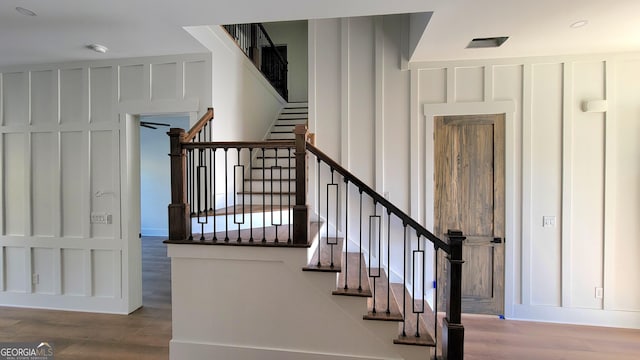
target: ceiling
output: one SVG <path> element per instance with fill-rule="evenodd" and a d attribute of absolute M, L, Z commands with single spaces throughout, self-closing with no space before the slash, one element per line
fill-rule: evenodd
<path fill-rule="evenodd" d="M 1 0 L 0 5 L 0 66 L 47 63 L 202 52 L 207 50 L 184 30 L 184 26 L 289 20 L 403 13 L 433 12 L 425 31 L 417 42 L 411 61 L 490 58 L 640 50 L 640 0 L 538 0 L 525 2 L 513 0 L 324 0 L 137 0 L 115 1 L 67 0 Z M 509 40 L 499 49 L 464 49 L 473 37 L 510 36 Z M 108 54 L 101 54 L 85 49 L 91 43 L 103 44 L 109 48 Z M 38 16 L 26 16 L 15 11 L 16 6 L 34 11 Z M 569 26 L 579 20 L 589 20 L 586 26 L 574 29 Z M 248 14 L 244 9 L 253 9 Z"/>

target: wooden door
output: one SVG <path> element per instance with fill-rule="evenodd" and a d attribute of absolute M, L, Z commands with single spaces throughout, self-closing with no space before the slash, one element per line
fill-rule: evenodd
<path fill-rule="evenodd" d="M 464 243 L 463 248 L 462 307 L 463 313 L 504 314 L 504 158 L 505 137 L 504 132 L 504 115 L 472 115 L 435 117 L 435 198 L 434 221 L 436 235 L 443 238 L 448 229 L 462 230 L 467 239 Z M 445 261 L 440 259 L 440 284 L 446 284 Z"/>

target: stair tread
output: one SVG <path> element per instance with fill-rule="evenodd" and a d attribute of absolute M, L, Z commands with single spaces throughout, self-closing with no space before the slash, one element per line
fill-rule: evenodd
<path fill-rule="evenodd" d="M 262 171 L 263 169 L 262 167 L 252 167 L 251 170 L 254 171 Z M 295 167 L 281 166 L 277 166 L 283 169 L 295 169 Z M 267 169 L 271 169 L 271 167 L 265 167 L 264 169 L 267 170 Z"/>
<path fill-rule="evenodd" d="M 295 178 L 291 179 L 287 178 L 278 178 L 270 179 L 272 178 L 267 178 L 266 177 L 265 182 L 275 181 L 273 182 L 294 182 L 295 180 Z M 263 179 L 261 178 L 253 178 L 251 179 L 246 179 L 243 181 L 248 182 L 262 182 Z"/>
<path fill-rule="evenodd" d="M 288 156 L 285 152 L 284 156 L 263 156 L 265 157 L 261 156 L 257 157 L 256 160 L 273 159 L 295 159 L 295 156 Z"/>
<path fill-rule="evenodd" d="M 308 265 L 303 268 L 303 271 L 341 272 L 342 256 L 343 238 L 328 237 L 321 237 L 320 242 Z M 335 245 L 331 246 L 327 242 L 335 243 Z M 318 264 L 318 258 L 320 258 L 320 264 Z M 333 254 L 331 250 L 333 247 Z M 332 262 L 334 266 L 331 266 Z"/>
<path fill-rule="evenodd" d="M 403 317 L 396 300 L 388 286 L 388 278 L 385 271 L 381 268 L 380 273 L 380 277 L 376 278 L 369 278 L 370 287 L 373 294 L 372 298 L 368 299 L 368 313 L 362 317 L 367 320 L 398 321 L 403 321 Z M 374 298 L 375 300 L 375 313 L 374 310 Z"/>
<path fill-rule="evenodd" d="M 230 227 L 226 230 L 222 227 L 221 231 L 207 233 L 193 232 L 193 240 L 168 240 L 164 243 L 186 244 L 217 245 L 252 246 L 269 246 L 292 247 L 309 247 L 309 241 L 305 244 L 294 244 L 290 239 L 290 227 L 286 225 L 275 226 L 257 227 L 250 229 L 243 229 L 239 231 Z"/>
<path fill-rule="evenodd" d="M 256 191 L 251 191 L 253 192 L 247 191 L 240 191 L 236 193 L 239 195 L 269 195 L 273 194 L 274 196 L 287 195 L 287 196 L 291 195 L 295 195 L 295 192 L 280 192 L 272 193 L 274 192 Z"/>
<path fill-rule="evenodd" d="M 396 299 L 398 304 L 402 304 L 404 290 L 405 296 L 405 308 L 408 315 L 405 319 L 404 323 L 399 325 L 399 335 L 394 341 L 395 344 L 399 344 L 423 346 L 428 346 L 432 347 L 436 346 L 432 333 L 434 326 L 434 321 L 433 312 L 425 300 L 424 303 L 424 314 L 412 314 L 413 301 L 403 284 L 391 283 L 392 294 Z M 416 328 L 419 329 L 419 338 L 416 334 Z M 401 335 L 404 324 L 405 335 Z M 399 310 L 403 314 L 403 308 Z M 415 327 L 417 323 L 419 327 Z"/>
<path fill-rule="evenodd" d="M 343 263 L 345 270 L 340 272 L 338 279 L 338 288 L 332 292 L 335 295 L 353 296 L 366 297 L 371 297 L 372 295 L 368 280 L 364 258 L 362 254 L 347 252 Z M 345 280 L 348 285 L 348 289 L 345 289 Z M 358 261 L 361 261 L 361 265 L 359 269 L 358 265 Z M 358 288 L 359 280 L 360 278 L 360 289 Z"/>

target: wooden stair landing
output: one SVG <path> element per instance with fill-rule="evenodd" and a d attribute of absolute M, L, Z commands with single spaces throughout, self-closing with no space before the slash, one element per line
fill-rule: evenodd
<path fill-rule="evenodd" d="M 290 230 L 289 225 L 258 227 L 251 229 L 234 230 L 230 227 L 228 231 L 222 230 L 215 233 L 216 240 L 214 240 L 214 233 L 205 233 L 203 241 L 200 233 L 193 232 L 193 240 L 183 239 L 185 240 L 165 240 L 164 243 L 171 244 L 215 245 L 232 246 L 252 246 L 275 247 L 300 247 L 307 248 L 311 246 L 311 241 L 318 235 L 318 223 L 311 222 L 309 228 L 309 238 L 305 244 L 294 244 L 293 241 L 288 242 Z M 250 240 L 253 234 L 253 241 Z"/>

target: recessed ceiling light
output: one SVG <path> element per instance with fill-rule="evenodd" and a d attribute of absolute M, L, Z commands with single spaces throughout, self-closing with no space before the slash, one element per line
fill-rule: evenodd
<path fill-rule="evenodd" d="M 502 37 L 480 38 L 474 38 L 467 46 L 467 48 L 483 48 L 498 47 L 502 45 L 509 37 L 504 36 Z"/>
<path fill-rule="evenodd" d="M 571 28 L 578 28 L 586 26 L 588 23 L 588 21 L 586 20 L 580 20 L 575 22 L 570 25 Z"/>
<path fill-rule="evenodd" d="M 87 45 L 87 48 L 99 53 L 105 53 L 109 50 L 108 49 L 106 46 L 98 44 L 89 44 L 91 45 Z"/>
<path fill-rule="evenodd" d="M 28 9 L 21 7 L 15 7 L 16 11 L 23 15 L 28 16 L 36 16 L 38 15 L 34 12 Z"/>

